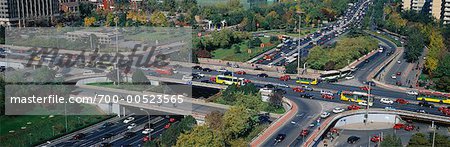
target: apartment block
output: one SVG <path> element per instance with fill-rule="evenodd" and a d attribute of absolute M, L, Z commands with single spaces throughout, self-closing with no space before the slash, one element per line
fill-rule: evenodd
<path fill-rule="evenodd" d="M 441 21 L 445 24 L 450 24 L 450 0 L 402 0 L 402 10 L 406 10 L 423 11 L 430 13 L 431 15 L 439 21 Z"/>
<path fill-rule="evenodd" d="M 59 0 L 0 0 L 0 25 L 9 26 L 22 26 L 28 21 L 33 21 L 43 19 L 48 19 L 54 16 L 59 15 Z"/>

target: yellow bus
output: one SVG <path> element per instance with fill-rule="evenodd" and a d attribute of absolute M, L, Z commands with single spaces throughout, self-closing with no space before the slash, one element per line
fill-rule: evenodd
<path fill-rule="evenodd" d="M 416 99 L 420 101 L 434 102 L 439 103 L 446 104 L 450 104 L 450 94 L 447 94 L 438 92 L 424 91 L 420 91 L 418 97 Z"/>
<path fill-rule="evenodd" d="M 233 84 L 238 85 L 245 85 L 246 83 L 250 83 L 248 82 L 250 81 L 243 78 L 234 77 L 232 76 L 219 75 L 215 77 L 215 82 L 218 84 L 233 85 Z"/>
<path fill-rule="evenodd" d="M 295 82 L 301 84 L 318 85 L 316 84 L 320 83 L 318 82 L 318 78 L 300 78 Z"/>
<path fill-rule="evenodd" d="M 342 91 L 340 94 L 340 100 L 344 101 L 357 102 L 357 103 L 362 102 L 367 102 L 368 96 L 370 96 L 366 93 L 354 91 L 353 92 L 349 91 Z"/>

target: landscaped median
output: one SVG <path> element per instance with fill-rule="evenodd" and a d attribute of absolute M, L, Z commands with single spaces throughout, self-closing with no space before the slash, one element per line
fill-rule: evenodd
<path fill-rule="evenodd" d="M 291 109 L 287 111 L 284 115 L 279 118 L 274 122 L 267 128 L 263 131 L 249 143 L 251 147 L 256 147 L 261 146 L 262 142 L 263 143 L 269 139 L 270 139 L 271 135 L 272 135 L 284 125 L 287 123 L 294 117 L 298 110 L 298 106 L 294 103 L 288 99 L 284 98 L 283 97 L 283 101 L 290 106 Z"/>

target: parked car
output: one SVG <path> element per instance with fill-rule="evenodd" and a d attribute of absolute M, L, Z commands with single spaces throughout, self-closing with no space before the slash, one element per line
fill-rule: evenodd
<path fill-rule="evenodd" d="M 403 130 L 410 131 L 414 130 L 415 126 L 413 125 L 407 125 L 403 128 L 405 129 Z"/>
<path fill-rule="evenodd" d="M 380 101 L 381 103 L 388 104 L 393 104 L 394 102 L 394 101 L 388 98 L 381 98 Z"/>
<path fill-rule="evenodd" d="M 394 129 L 398 130 L 404 128 L 405 126 L 405 124 L 398 123 L 394 125 L 393 128 Z"/>
<path fill-rule="evenodd" d="M 337 107 L 333 109 L 333 113 L 337 113 L 335 114 L 340 113 L 345 111 L 345 109 L 338 107 Z"/>

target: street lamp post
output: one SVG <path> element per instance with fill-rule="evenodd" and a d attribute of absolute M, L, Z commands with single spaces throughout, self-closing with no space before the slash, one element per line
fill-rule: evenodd
<path fill-rule="evenodd" d="M 150 127 L 151 123 L 150 119 L 150 115 L 148 111 L 142 108 L 139 109 L 142 111 L 143 111 L 147 113 L 148 121 L 149 129 L 153 129 L 151 128 Z M 151 137 L 151 133 L 148 133 L 148 137 L 150 138 Z"/>
<path fill-rule="evenodd" d="M 56 126 L 52 126 L 52 133 L 53 135 L 51 136 L 55 136 L 55 132 L 54 127 Z"/>
<path fill-rule="evenodd" d="M 301 52 L 300 43 L 301 43 L 300 40 L 301 36 L 300 38 L 301 34 L 301 14 L 304 13 L 300 11 L 296 12 L 299 14 L 299 19 L 298 23 L 299 21 L 298 25 L 299 23 L 298 30 L 299 34 L 298 38 L 299 37 L 297 41 L 297 47 L 298 45 L 297 50 L 298 54 L 297 59 L 297 77 L 300 77 L 300 66 L 301 54 L 300 56 Z M 299 6 L 300 8 L 300 4 L 299 2 Z"/>
<path fill-rule="evenodd" d="M 370 98 L 371 100 L 370 96 L 371 88 L 371 84 L 369 84 L 368 87 L 368 92 L 367 105 L 365 117 L 365 123 L 367 126 L 368 120 L 369 111 L 370 105 Z"/>
<path fill-rule="evenodd" d="M 117 56 L 119 51 L 118 44 L 118 32 L 119 34 L 118 29 L 118 19 L 116 16 L 115 18 L 114 22 L 115 20 L 116 34 L 116 56 Z M 119 73 L 118 58 L 118 57 L 116 59 L 116 70 L 117 80 L 117 84 L 118 86 L 120 82 Z"/>

